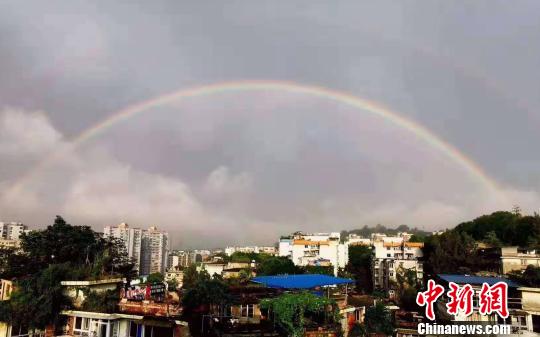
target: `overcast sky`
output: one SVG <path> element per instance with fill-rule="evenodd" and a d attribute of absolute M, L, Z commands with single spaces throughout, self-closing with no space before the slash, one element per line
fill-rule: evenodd
<path fill-rule="evenodd" d="M 230 244 L 272 244 L 281 235 L 294 231 L 336 231 L 380 223 L 391 226 L 406 224 L 426 229 L 444 228 L 479 215 L 518 204 L 529 213 L 540 209 L 540 2 L 536 1 L 307 1 L 66 1 L 0 1 L 0 221 L 21 221 L 33 227 L 49 224 L 57 213 L 73 224 L 88 224 L 100 231 L 104 225 L 126 222 L 133 226 L 145 227 L 154 224 L 170 232 L 175 247 L 212 247 Z M 124 107 L 171 91 L 219 82 L 250 79 L 286 81 L 321 86 L 378 102 L 405 117 L 422 125 L 477 163 L 502 188 L 510 201 L 501 202 L 463 166 L 410 132 L 368 112 L 319 97 L 283 91 L 230 92 L 187 99 L 155 108 L 117 124 L 46 166 L 14 191 L 13 186 L 42 161 L 72 144 L 78 134 Z"/>

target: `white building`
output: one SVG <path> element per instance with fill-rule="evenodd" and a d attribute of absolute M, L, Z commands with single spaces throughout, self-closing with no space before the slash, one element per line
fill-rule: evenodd
<path fill-rule="evenodd" d="M 348 240 L 349 245 L 369 246 L 371 246 L 372 241 L 370 238 L 366 238 L 362 236 L 355 234 L 349 234 L 348 238 L 347 242 Z"/>
<path fill-rule="evenodd" d="M 540 336 L 540 288 L 522 287 L 517 289 L 521 292 L 522 309 L 525 315 L 524 323 L 523 321 L 520 322 L 522 326 L 521 331 L 526 329 L 529 333 L 524 335 L 536 336 Z M 524 324 L 526 328 L 522 328 Z"/>
<path fill-rule="evenodd" d="M 379 239 L 373 242 L 373 251 L 372 270 L 373 284 L 374 288 L 388 290 L 392 289 L 392 283 L 397 281 L 396 275 L 400 268 L 406 270 L 411 269 L 416 271 L 418 281 L 423 279 L 423 264 L 422 260 L 423 254 L 422 250 L 423 243 L 408 242 L 402 237 L 379 237 Z"/>
<path fill-rule="evenodd" d="M 183 270 L 177 269 L 170 269 L 165 273 L 164 280 L 167 282 L 175 280 L 178 286 L 178 288 L 181 288 L 183 284 Z M 171 290 L 177 290 L 175 289 L 168 289 Z"/>
<path fill-rule="evenodd" d="M 112 237 L 123 240 L 128 254 L 129 258 L 133 260 L 136 270 L 141 271 L 142 236 L 143 230 L 138 228 L 129 228 L 129 225 L 125 223 L 121 223 L 120 225 L 116 226 L 106 226 L 104 229 L 104 238 Z"/>
<path fill-rule="evenodd" d="M 181 267 L 181 259 L 179 255 L 173 254 L 169 254 L 168 258 L 167 267 L 168 268 L 172 269 L 176 269 Z"/>
<path fill-rule="evenodd" d="M 143 231 L 142 236 L 141 267 L 141 275 L 147 275 L 158 272 L 164 274 L 167 267 L 168 252 L 169 248 L 168 246 L 169 242 L 168 237 L 168 233 L 158 230 L 156 226 L 152 226 L 147 230 Z"/>
<path fill-rule="evenodd" d="M 262 253 L 272 255 L 276 255 L 277 252 L 275 247 L 271 246 L 248 246 L 242 247 L 234 246 L 230 246 L 225 248 L 225 251 L 224 251 L 227 256 L 231 256 L 233 254 L 237 252 L 246 253 Z"/>
<path fill-rule="evenodd" d="M 19 240 L 22 234 L 28 232 L 27 226 L 21 223 L 13 222 L 5 223 L 7 222 L 0 222 L 0 239 L 9 240 Z"/>
<path fill-rule="evenodd" d="M 328 263 L 334 267 L 334 274 L 337 274 L 338 268 L 344 268 L 348 262 L 348 243 L 340 243 L 340 233 L 318 233 L 308 234 L 296 233 L 289 237 L 281 237 L 279 245 L 279 256 L 289 257 L 295 265 L 301 266 L 316 265 L 325 265 Z"/>
<path fill-rule="evenodd" d="M 503 274 L 507 274 L 514 271 L 522 271 L 526 269 L 529 265 L 536 267 L 540 267 L 540 251 L 533 249 L 520 248 L 515 246 L 509 247 L 501 247 L 501 265 Z"/>
<path fill-rule="evenodd" d="M 196 268 L 200 272 L 204 270 L 212 277 L 216 274 L 221 276 L 226 266 L 226 263 L 220 262 L 205 262 Z"/>
<path fill-rule="evenodd" d="M 160 231 L 154 226 L 146 230 L 138 228 L 131 228 L 125 222 L 117 226 L 106 226 L 104 229 L 104 237 L 114 237 L 123 240 L 129 257 L 133 260 L 136 269 L 142 275 L 147 275 L 156 272 L 164 273 L 167 267 L 168 249 L 168 233 Z"/>

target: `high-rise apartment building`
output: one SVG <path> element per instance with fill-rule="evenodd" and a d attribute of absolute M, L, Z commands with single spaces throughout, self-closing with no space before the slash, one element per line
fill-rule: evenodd
<path fill-rule="evenodd" d="M 143 231 L 142 236 L 142 242 L 141 265 L 140 274 L 146 275 L 157 272 L 164 273 L 167 267 L 168 251 L 168 233 L 159 230 L 154 225 L 147 230 Z"/>
<path fill-rule="evenodd" d="M 138 228 L 130 228 L 125 222 L 117 226 L 106 226 L 104 229 L 104 237 L 114 237 L 123 240 L 129 257 L 133 260 L 136 270 L 142 275 L 147 275 L 151 273 L 158 272 L 164 273 L 166 269 L 168 246 L 168 234 L 159 230 L 154 226 L 146 230 Z"/>

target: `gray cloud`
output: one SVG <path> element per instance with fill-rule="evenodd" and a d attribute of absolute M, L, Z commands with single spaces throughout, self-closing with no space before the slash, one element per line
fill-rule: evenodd
<path fill-rule="evenodd" d="M 300 1 L 287 3 L 231 1 L 222 4 L 200 1 L 188 4 L 170 1 L 121 3 L 73 1 L 32 2 L 24 5 L 11 1 L 0 3 L 0 107 L 6 107 L 0 115 L 0 186 L 2 190 L 0 220 L 18 220 L 33 224 L 45 224 L 57 213 L 65 213 L 73 222 L 100 225 L 123 221 L 145 224 L 156 223 L 173 231 L 178 245 L 191 244 L 196 237 L 209 244 L 260 242 L 295 229 L 339 229 L 378 223 L 406 223 L 426 228 L 440 228 L 494 209 L 511 207 L 493 199 L 469 173 L 410 134 L 363 111 L 355 110 L 318 98 L 274 92 L 233 93 L 183 101 L 161 107 L 117 125 L 39 173 L 36 178 L 15 193 L 8 188 L 48 155 L 71 144 L 73 136 L 126 105 L 181 88 L 227 80 L 261 78 L 293 81 L 324 86 L 384 103 L 404 116 L 421 123 L 479 163 L 506 190 L 510 200 L 530 211 L 538 210 L 540 158 L 537 154 L 540 96 L 539 2 L 474 1 L 463 5 L 450 2 L 339 2 Z"/>

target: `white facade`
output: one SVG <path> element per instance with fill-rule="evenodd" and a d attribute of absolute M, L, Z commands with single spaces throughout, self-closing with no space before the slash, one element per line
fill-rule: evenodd
<path fill-rule="evenodd" d="M 178 255 L 169 254 L 168 258 L 167 267 L 167 268 L 174 269 L 181 267 L 180 261 L 181 262 L 180 256 Z"/>
<path fill-rule="evenodd" d="M 183 284 L 183 271 L 181 270 L 170 270 L 166 272 L 164 277 L 165 281 L 170 281 L 174 280 L 177 282 L 178 286 L 178 288 L 181 288 Z M 175 289 L 168 289 L 171 290 L 177 290 Z"/>
<path fill-rule="evenodd" d="M 167 267 L 168 251 L 168 233 L 157 230 L 155 226 L 145 230 L 138 228 L 130 228 L 128 224 L 124 223 L 117 226 L 106 226 L 104 229 L 104 238 L 111 237 L 120 239 L 124 242 L 128 255 L 133 261 L 135 265 L 135 269 L 142 275 L 146 275 L 157 272 L 164 273 Z"/>
<path fill-rule="evenodd" d="M 527 330 L 529 333 L 529 335 L 533 335 L 540 336 L 540 288 L 523 287 L 518 289 L 521 293 L 522 305 L 522 309 L 525 314 L 525 324 L 526 328 L 521 330 Z"/>
<path fill-rule="evenodd" d="M 13 222 L 8 223 L 2 222 L 0 222 L 0 239 L 11 240 L 19 240 L 21 235 L 24 233 L 28 232 L 27 226 L 21 223 Z"/>
<path fill-rule="evenodd" d="M 416 272 L 418 280 L 423 280 L 423 263 L 421 259 L 423 256 L 422 247 L 423 249 L 423 243 L 406 242 L 403 237 L 382 237 L 378 240 L 373 242 L 373 253 L 372 268 L 373 284 L 374 288 L 388 290 L 392 288 L 392 283 L 397 281 L 396 274 L 400 268 L 407 270 L 413 268 Z"/>
<path fill-rule="evenodd" d="M 365 238 L 361 236 L 354 234 L 349 234 L 347 241 L 348 241 L 349 245 L 350 245 L 371 246 L 372 240 L 369 238 Z"/>
<path fill-rule="evenodd" d="M 121 223 L 120 225 L 116 226 L 106 226 L 104 229 L 104 238 L 112 237 L 123 240 L 128 254 L 129 258 L 133 260 L 136 270 L 141 271 L 142 235 L 143 230 L 136 228 L 129 228 L 129 225 L 125 223 Z"/>
<path fill-rule="evenodd" d="M 147 230 L 143 231 L 142 236 L 141 268 L 141 274 L 146 275 L 158 272 L 164 274 L 167 267 L 168 251 L 168 233 L 159 230 L 154 225 Z"/>
<path fill-rule="evenodd" d="M 287 257 L 291 259 L 295 265 L 301 266 L 316 265 L 326 265 L 331 264 L 334 268 L 334 274 L 337 274 L 338 268 L 344 268 L 348 262 L 348 243 L 340 243 L 340 233 L 320 233 L 308 234 L 296 233 L 289 237 L 280 239 L 279 248 L 279 256 Z"/>
<path fill-rule="evenodd" d="M 202 263 L 197 269 L 199 272 L 203 270 L 206 270 L 210 276 L 214 277 L 214 274 L 221 275 L 223 274 L 223 270 L 225 269 L 226 264 L 224 263 L 208 262 L 210 263 Z"/>
<path fill-rule="evenodd" d="M 230 247 L 226 247 L 224 252 L 227 256 L 231 256 L 233 254 L 237 252 L 246 253 L 263 253 L 271 255 L 275 255 L 276 253 L 276 248 L 272 246 L 248 246 L 242 247 L 232 246 L 228 246 Z"/>
<path fill-rule="evenodd" d="M 531 265 L 535 267 L 540 267 L 540 252 L 534 249 L 522 249 L 514 246 L 512 247 L 501 247 L 501 259 L 502 273 L 506 274 L 513 271 L 521 271 L 526 270 L 527 266 Z"/>

